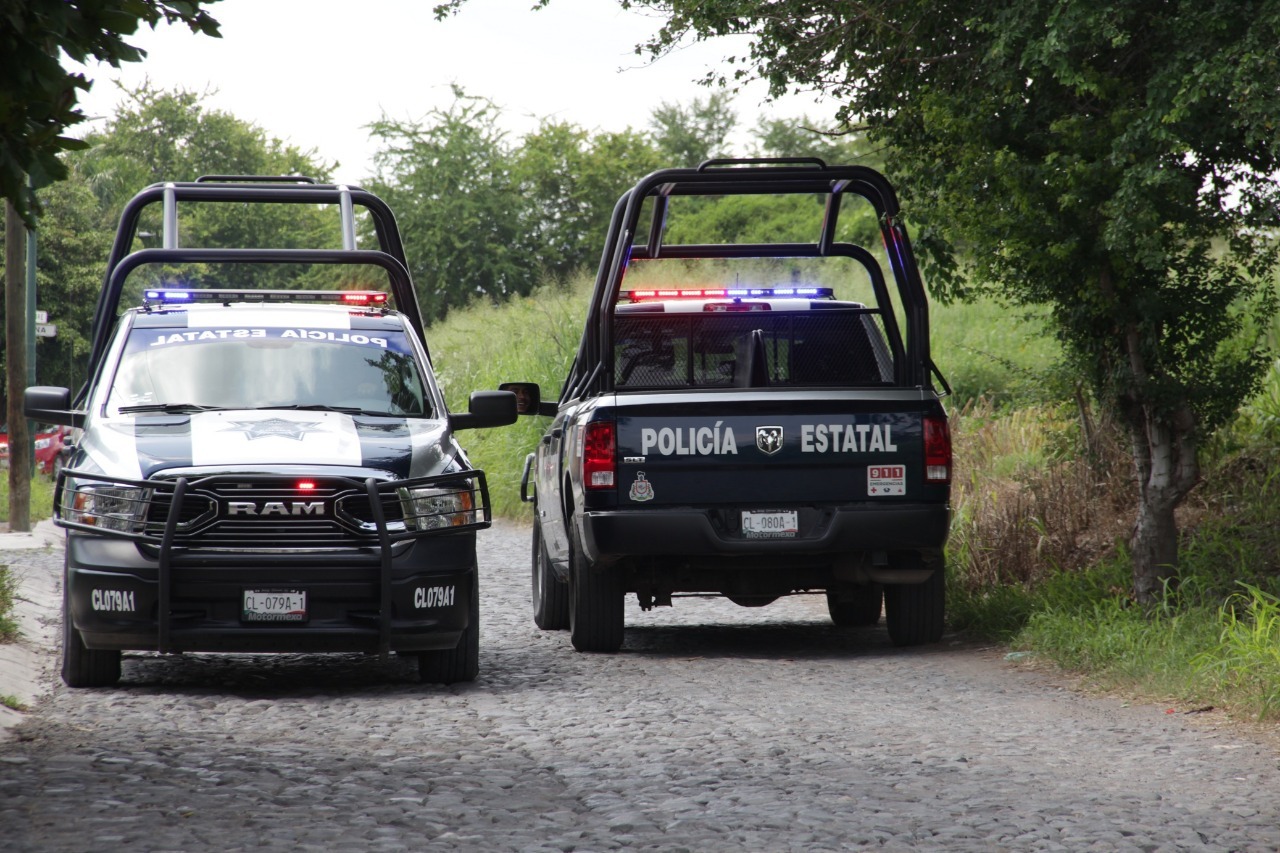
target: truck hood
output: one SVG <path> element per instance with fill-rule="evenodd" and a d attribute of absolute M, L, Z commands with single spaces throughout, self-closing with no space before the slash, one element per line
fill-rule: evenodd
<path fill-rule="evenodd" d="M 146 479 L 168 469 L 206 468 L 212 471 L 254 471 L 269 466 L 294 465 L 309 468 L 332 466 L 368 469 L 371 473 L 401 479 L 442 473 L 452 458 L 453 442 L 446 440 L 447 424 L 441 420 L 282 410 L 227 410 L 183 415 L 143 415 L 99 420 L 87 429 L 70 467 L 127 479 Z"/>

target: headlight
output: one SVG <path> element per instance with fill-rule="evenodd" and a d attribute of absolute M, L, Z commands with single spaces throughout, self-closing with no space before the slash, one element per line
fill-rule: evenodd
<path fill-rule="evenodd" d="M 398 489 L 405 524 L 408 529 L 423 531 L 468 525 L 475 523 L 475 500 L 473 487 L 469 483 L 453 488 L 436 488 Z"/>
<path fill-rule="evenodd" d="M 52 438 L 40 438 L 35 440 L 34 445 L 34 449 L 39 450 L 47 449 L 52 443 Z"/>
<path fill-rule="evenodd" d="M 65 521 L 126 533 L 140 532 L 147 509 L 146 490 L 134 487 L 108 486 L 82 486 L 65 492 L 62 510 Z"/>

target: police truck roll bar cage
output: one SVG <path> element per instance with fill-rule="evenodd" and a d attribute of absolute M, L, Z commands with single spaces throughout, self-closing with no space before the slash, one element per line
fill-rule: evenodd
<path fill-rule="evenodd" d="M 891 304 L 884 276 L 875 258 L 861 246 L 835 240 L 843 197 L 858 195 L 874 207 L 893 276 L 909 295 L 904 301 L 907 338 L 904 343 L 894 324 L 887 324 L 888 342 L 896 356 L 896 381 L 899 385 L 925 387 L 938 374 L 931 361 L 925 291 L 904 228 L 899 222 L 899 203 L 893 187 L 876 170 L 860 166 L 831 166 L 816 158 L 709 159 L 695 168 L 658 170 L 645 177 L 619 199 L 613 213 L 580 348 L 561 396 L 561 403 L 590 392 L 604 392 L 612 388 L 612 372 L 602 368 L 611 349 L 609 316 L 618 300 L 621 282 L 630 261 L 669 258 L 727 259 L 762 257 L 850 257 L 866 268 L 879 303 L 887 309 Z M 825 196 L 825 210 L 820 229 L 811 243 L 667 244 L 664 240 L 669 199 L 681 196 L 761 194 L 804 194 Z M 645 201 L 652 200 L 652 215 L 646 227 L 640 222 Z"/>
<path fill-rule="evenodd" d="M 145 264 L 237 263 L 260 264 L 366 264 L 380 267 L 388 273 L 395 303 L 425 347 L 424 323 L 408 269 L 408 264 L 392 211 L 380 198 L 360 188 L 336 184 L 321 184 L 306 176 L 249 176 L 209 175 L 192 182 L 155 183 L 138 193 L 124 208 L 107 263 L 107 271 L 97 305 L 91 336 L 88 375 L 94 375 L 102 359 L 119 310 L 124 282 L 130 272 Z M 318 249 L 273 249 L 180 247 L 178 211 L 179 202 L 218 203 L 337 204 L 339 206 L 342 250 Z M 162 205 L 162 248 L 129 252 L 139 234 L 139 221 L 144 210 L 156 204 Z M 377 250 L 361 250 L 356 247 L 355 210 L 358 206 L 368 212 L 378 244 Z M 83 402 L 83 388 L 74 403 Z"/>

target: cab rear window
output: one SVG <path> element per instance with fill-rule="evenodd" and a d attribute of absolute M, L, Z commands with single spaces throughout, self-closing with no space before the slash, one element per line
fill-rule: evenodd
<path fill-rule="evenodd" d="M 876 311 L 860 307 L 839 308 L 824 306 L 824 310 L 792 313 L 768 311 L 733 313 L 617 313 L 613 325 L 614 383 L 619 389 L 749 387 L 854 387 L 889 384 L 893 376 L 893 366 Z"/>

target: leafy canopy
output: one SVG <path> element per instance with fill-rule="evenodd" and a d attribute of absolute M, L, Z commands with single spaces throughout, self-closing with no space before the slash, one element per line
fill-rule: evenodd
<path fill-rule="evenodd" d="M 194 32 L 219 37 L 219 23 L 200 8 L 217 0 L 8 0 L 0 5 L 0 192 L 31 225 L 37 205 L 33 190 L 65 177 L 67 171 L 58 156 L 61 152 L 82 149 L 86 144 L 63 134 L 66 129 L 86 119 L 77 105 L 78 91 L 88 91 L 92 83 L 82 74 L 68 72 L 59 64 L 63 54 L 80 63 L 96 60 L 118 68 L 121 62 L 139 62 L 146 53 L 124 41 L 137 30 L 139 24 L 184 23 Z"/>

